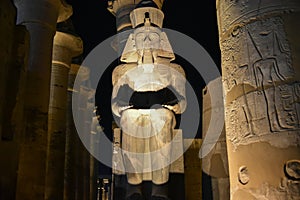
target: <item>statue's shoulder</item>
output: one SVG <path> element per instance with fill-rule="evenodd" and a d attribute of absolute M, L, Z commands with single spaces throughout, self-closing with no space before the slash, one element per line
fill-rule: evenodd
<path fill-rule="evenodd" d="M 125 64 L 121 64 L 116 67 L 113 71 L 112 76 L 112 82 L 114 86 L 116 82 L 130 70 L 138 66 L 137 65 L 136 63 L 123 63 Z"/>
<path fill-rule="evenodd" d="M 181 65 L 174 63 L 170 63 L 170 65 L 169 66 L 174 69 L 185 77 L 186 77 L 185 71 L 184 70 L 181 66 Z"/>

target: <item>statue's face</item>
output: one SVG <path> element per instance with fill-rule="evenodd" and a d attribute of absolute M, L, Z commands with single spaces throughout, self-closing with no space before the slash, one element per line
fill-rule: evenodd
<path fill-rule="evenodd" d="M 141 50 L 156 50 L 160 48 L 160 36 L 161 32 L 159 28 L 153 27 L 140 27 L 142 28 L 137 28 L 134 32 L 135 38 L 135 42 L 136 48 L 138 51 Z"/>
<path fill-rule="evenodd" d="M 171 46 L 165 32 L 161 28 L 154 27 L 147 24 L 146 25 L 135 29 L 133 33 L 131 33 L 128 39 L 124 50 L 122 54 L 121 61 L 128 63 L 137 62 L 138 64 L 147 63 L 155 63 L 158 57 L 169 59 L 170 61 L 176 59 Z"/>

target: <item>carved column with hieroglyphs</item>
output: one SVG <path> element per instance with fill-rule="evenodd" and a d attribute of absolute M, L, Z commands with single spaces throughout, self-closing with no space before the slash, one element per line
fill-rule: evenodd
<path fill-rule="evenodd" d="M 217 1 L 217 8 L 220 42 L 222 54 L 222 63 L 223 85 L 225 97 L 225 118 L 231 192 L 231 200 L 244 199 L 292 199 L 299 198 L 300 192 L 299 186 L 300 152 L 300 43 L 299 37 L 300 31 L 296 27 L 300 26 L 299 16 L 300 4 L 298 0 L 288 0 L 284 1 L 276 0 L 271 1 L 263 0 L 227 0 Z"/>

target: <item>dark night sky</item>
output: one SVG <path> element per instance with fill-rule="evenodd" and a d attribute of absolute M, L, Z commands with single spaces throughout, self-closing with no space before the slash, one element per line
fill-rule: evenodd
<path fill-rule="evenodd" d="M 218 35 L 215 0 L 201 0 L 200 6 L 194 4 L 186 3 L 192 1 L 169 0 L 165 0 L 163 7 L 163 11 L 165 15 L 164 23 L 163 27 L 181 32 L 197 41 L 210 55 L 218 67 L 220 67 L 220 52 L 218 44 Z M 73 6 L 73 16 L 71 17 L 76 33 L 82 38 L 84 45 L 84 49 L 83 58 L 100 43 L 109 37 L 116 34 L 115 18 L 107 9 L 107 0 L 91 0 L 87 1 L 77 0 L 67 0 L 67 2 Z M 202 90 L 205 85 L 200 75 L 183 59 L 177 56 L 175 62 L 185 67 L 188 81 L 189 81 L 198 97 L 199 101 L 199 108 L 202 109 Z M 111 94 L 107 88 L 111 88 L 111 76 L 110 74 L 112 70 L 108 70 L 107 76 L 100 79 L 104 82 L 104 86 L 106 89 L 99 92 L 99 85 L 98 87 L 96 97 L 96 103 L 97 101 L 97 93 L 103 100 L 103 96 L 108 96 L 107 101 L 103 103 L 101 107 L 106 109 L 110 108 L 110 96 Z M 111 126 L 111 118 L 107 117 L 107 113 L 111 110 L 105 110 L 104 112 L 106 116 L 102 121 L 104 128 L 107 126 Z M 200 122 L 197 137 L 201 137 L 201 120 Z"/>
<path fill-rule="evenodd" d="M 172 29 L 183 33 L 198 41 L 208 52 L 219 67 L 220 64 L 217 27 L 215 0 L 201 0 L 200 3 L 194 4 L 190 4 L 191 1 L 175 0 L 165 0 L 163 7 L 163 12 L 165 13 L 164 26 L 166 28 Z M 107 0 L 90 0 L 86 1 L 78 0 L 67 0 L 73 7 L 74 14 L 71 18 L 75 27 L 76 32 L 80 35 L 84 43 L 84 55 L 91 51 L 95 46 L 107 38 L 115 34 L 116 32 L 114 16 L 107 10 Z"/>

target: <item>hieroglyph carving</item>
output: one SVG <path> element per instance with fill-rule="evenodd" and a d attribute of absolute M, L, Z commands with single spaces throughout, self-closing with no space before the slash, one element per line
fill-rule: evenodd
<path fill-rule="evenodd" d="M 230 123 L 226 132 L 230 140 L 236 142 L 241 141 L 245 138 L 252 137 L 256 135 L 264 135 L 273 132 L 289 131 L 300 129 L 299 94 L 300 83 L 296 79 L 294 70 L 292 66 L 292 60 L 290 47 L 288 43 L 282 20 L 279 16 L 255 22 L 236 29 L 229 38 L 221 42 L 223 66 L 223 75 L 224 89 L 226 97 L 226 114 L 230 120 L 226 123 Z"/>

